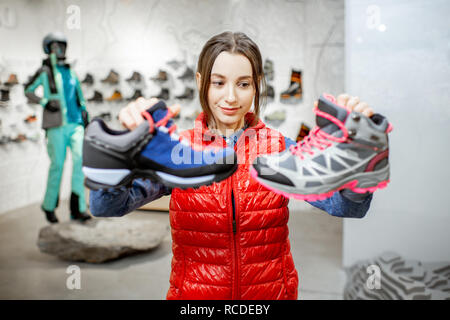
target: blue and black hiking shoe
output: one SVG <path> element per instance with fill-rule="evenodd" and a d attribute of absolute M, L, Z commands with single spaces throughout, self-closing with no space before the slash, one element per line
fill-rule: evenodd
<path fill-rule="evenodd" d="M 100 119 L 94 119 L 86 129 L 83 146 L 83 171 L 85 175 L 85 185 L 89 188 L 94 190 L 111 188 L 128 187 L 135 178 L 146 178 L 173 188 L 196 188 L 218 182 L 232 175 L 237 170 L 237 156 L 232 148 L 193 148 L 187 140 L 181 138 L 174 132 L 176 128 L 170 119 L 174 116 L 163 101 L 159 102 L 141 114 L 147 119 L 134 130 L 117 131 L 111 129 Z"/>

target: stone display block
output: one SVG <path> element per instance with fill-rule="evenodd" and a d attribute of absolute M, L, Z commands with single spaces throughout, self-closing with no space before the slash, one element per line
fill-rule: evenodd
<path fill-rule="evenodd" d="M 120 218 L 112 218 L 92 219 L 82 223 L 71 221 L 45 226 L 40 230 L 37 244 L 41 252 L 57 256 L 62 259 L 72 261 L 82 261 L 90 263 L 101 263 L 137 253 L 148 251 L 157 247 L 163 240 L 169 231 L 169 226 L 155 221 L 130 219 L 126 217 Z"/>

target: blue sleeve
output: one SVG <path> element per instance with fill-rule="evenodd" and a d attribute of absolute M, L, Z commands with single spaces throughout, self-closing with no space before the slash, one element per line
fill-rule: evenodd
<path fill-rule="evenodd" d="M 370 206 L 371 201 L 373 197 L 373 194 L 369 193 L 362 194 L 356 193 L 347 188 L 333 194 L 333 196 L 327 199 L 318 201 L 308 202 L 315 207 L 325 211 L 329 214 L 338 217 L 363 218 L 366 214 Z M 285 140 L 286 149 L 292 145 L 296 145 L 296 142 L 286 137 Z"/>
<path fill-rule="evenodd" d="M 165 195 L 171 194 L 171 189 L 161 184 L 155 183 L 148 180 L 141 179 L 137 179 L 132 182 L 131 188 L 127 188 L 102 190 L 91 190 L 89 199 L 90 205 L 90 210 L 93 215 L 97 217 L 120 217 L 140 207 L 145 204 L 155 200 Z"/>

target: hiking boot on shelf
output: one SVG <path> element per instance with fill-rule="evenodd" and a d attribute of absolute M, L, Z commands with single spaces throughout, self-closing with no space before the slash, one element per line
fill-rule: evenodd
<path fill-rule="evenodd" d="M 237 156 L 233 148 L 214 148 L 199 146 L 193 147 L 190 141 L 178 136 L 175 131 L 176 127 L 172 119 L 173 113 L 162 100 L 142 113 L 146 120 L 134 130 L 117 131 L 110 129 L 102 120 L 94 119 L 88 126 L 84 137 L 83 150 L 83 171 L 86 178 L 84 183 L 88 188 L 96 190 L 101 189 L 128 187 L 134 179 L 139 178 L 149 179 L 155 182 L 161 183 L 169 187 L 186 189 L 199 187 L 223 180 L 232 175 L 238 169 Z"/>
<path fill-rule="evenodd" d="M 154 97 L 161 100 L 165 100 L 166 101 L 170 99 L 170 93 L 169 89 L 165 88 L 162 88 L 160 92 L 157 96 Z"/>
<path fill-rule="evenodd" d="M 267 115 L 264 118 L 266 122 L 275 126 L 278 126 L 286 120 L 286 111 L 284 110 L 277 110 Z"/>
<path fill-rule="evenodd" d="M 178 79 L 183 80 L 190 81 L 195 79 L 195 75 L 193 71 L 190 67 L 187 67 L 182 75 L 178 76 Z"/>
<path fill-rule="evenodd" d="M 262 96 L 266 96 L 268 100 L 273 100 L 275 95 L 275 94 L 273 86 L 269 85 L 267 85 L 267 90 L 260 95 Z"/>
<path fill-rule="evenodd" d="M 17 75 L 15 74 L 10 74 L 9 78 L 8 79 L 4 84 L 7 86 L 13 86 L 18 84 L 19 83 L 17 77 Z"/>
<path fill-rule="evenodd" d="M 298 102 L 302 97 L 302 71 L 300 71 L 292 70 L 291 76 L 291 80 L 289 88 L 281 93 L 280 97 L 280 101 L 283 102 Z"/>
<path fill-rule="evenodd" d="M 129 101 L 133 101 L 139 98 L 139 97 L 143 97 L 143 95 L 140 89 L 136 89 L 133 95 L 125 100 Z"/>
<path fill-rule="evenodd" d="M 24 118 L 24 122 L 29 123 L 31 123 L 37 121 L 37 119 L 36 115 L 32 115 L 28 116 L 25 120 Z"/>
<path fill-rule="evenodd" d="M 131 77 L 125 80 L 128 82 L 141 83 L 143 78 L 139 72 L 134 71 Z"/>
<path fill-rule="evenodd" d="M 186 87 L 184 93 L 180 95 L 175 97 L 176 99 L 187 100 L 192 100 L 194 97 L 194 90 L 192 88 Z"/>
<path fill-rule="evenodd" d="M 93 76 L 89 73 L 87 73 L 84 80 L 83 79 L 82 84 L 89 85 L 89 86 L 93 85 L 94 81 L 94 80 Z"/>
<path fill-rule="evenodd" d="M 112 95 L 108 98 L 106 98 L 106 101 L 113 102 L 119 102 L 123 100 L 123 98 L 121 92 L 119 90 L 115 90 Z"/>
<path fill-rule="evenodd" d="M 268 59 L 265 59 L 264 66 L 264 75 L 265 73 L 266 80 L 271 81 L 274 79 L 274 72 L 273 65 L 273 61 Z"/>
<path fill-rule="evenodd" d="M 157 75 L 157 76 L 149 78 L 152 80 L 158 82 L 164 82 L 168 80 L 168 76 L 166 71 L 160 70 L 159 71 Z"/>
<path fill-rule="evenodd" d="M 96 90 L 95 89 L 93 97 L 89 98 L 88 101 L 88 102 L 92 102 L 99 103 L 103 102 L 103 97 L 102 93 Z"/>
<path fill-rule="evenodd" d="M 332 196 L 334 192 L 344 189 L 349 189 L 357 193 L 373 192 L 379 189 L 386 187 L 389 182 L 389 150 L 388 135 L 392 130 L 392 126 L 385 117 L 379 114 L 374 114 L 370 118 L 360 113 L 343 106 L 338 105 L 335 98 L 331 95 L 323 94 L 319 99 L 317 108 L 313 108 L 316 115 L 316 126 L 304 139 L 280 153 L 258 157 L 253 164 L 251 170 L 252 177 L 269 189 L 286 197 L 309 201 L 323 200 Z"/>
<path fill-rule="evenodd" d="M 19 143 L 23 142 L 28 139 L 27 138 L 26 135 L 22 134 L 18 134 L 15 138 L 9 140 L 12 142 Z"/>
<path fill-rule="evenodd" d="M 177 69 L 185 63 L 182 61 L 178 61 L 174 59 L 169 61 L 166 63 L 174 69 L 177 70 L 179 70 Z"/>
<path fill-rule="evenodd" d="M 105 79 L 101 80 L 102 83 L 106 83 L 114 85 L 119 83 L 119 74 L 113 70 L 111 70 L 107 77 Z"/>
<path fill-rule="evenodd" d="M 305 137 L 309 135 L 310 129 L 307 125 L 303 124 L 301 124 L 301 125 L 298 136 L 297 135 L 296 142 L 302 141 Z"/>
<path fill-rule="evenodd" d="M 10 96 L 9 93 L 10 93 L 9 89 L 0 89 L 1 94 L 0 101 L 2 102 L 6 102 L 10 100 Z"/>

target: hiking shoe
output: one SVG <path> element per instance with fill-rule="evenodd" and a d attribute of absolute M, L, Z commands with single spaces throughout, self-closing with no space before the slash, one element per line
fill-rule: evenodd
<path fill-rule="evenodd" d="M 103 102 L 103 97 L 102 93 L 96 90 L 95 89 L 94 94 L 90 99 L 89 97 L 88 102 L 94 102 L 98 103 Z"/>
<path fill-rule="evenodd" d="M 106 97 L 106 101 L 115 102 L 119 102 L 123 100 L 123 98 L 121 92 L 119 90 L 115 90 L 111 96 L 107 98 Z"/>
<path fill-rule="evenodd" d="M 133 101 L 139 98 L 139 97 L 143 97 L 143 95 L 140 89 L 136 89 L 134 93 L 131 97 L 127 98 L 127 101 Z"/>
<path fill-rule="evenodd" d="M 302 90 L 302 71 L 296 70 L 292 70 L 291 75 L 291 79 L 289 87 L 284 91 L 280 94 L 280 101 L 283 102 L 296 102 L 300 100 L 301 100 L 303 91 Z"/>
<path fill-rule="evenodd" d="M 92 84 L 93 86 L 94 80 L 93 76 L 89 73 L 87 73 L 84 80 L 80 83 L 91 86 Z"/>
<path fill-rule="evenodd" d="M 369 118 L 360 113 L 348 109 L 337 104 L 333 96 L 324 94 L 319 99 L 318 107 L 314 111 L 316 115 L 316 126 L 309 135 L 296 145 L 278 154 L 262 156 L 256 159 L 251 170 L 251 175 L 269 189 L 284 196 L 301 200 L 313 201 L 322 200 L 331 196 L 335 191 L 348 188 L 357 193 L 373 192 L 378 189 L 386 187 L 389 180 L 389 166 L 388 157 L 389 151 L 388 134 L 393 128 L 384 116 L 376 114 Z"/>
<path fill-rule="evenodd" d="M 17 77 L 17 75 L 15 74 L 10 74 L 8 79 L 4 84 L 7 86 L 13 86 L 18 84 L 19 83 Z"/>
<path fill-rule="evenodd" d="M 185 100 L 192 100 L 194 97 L 194 90 L 192 88 L 186 87 L 184 93 L 178 96 L 175 96 L 176 99 Z"/>
<path fill-rule="evenodd" d="M 135 71 L 134 71 L 131 77 L 125 80 L 128 82 L 131 82 L 138 83 L 142 82 L 142 77 L 140 73 Z"/>
<path fill-rule="evenodd" d="M 272 81 L 274 78 L 274 72 L 273 61 L 269 59 L 265 59 L 264 66 L 264 68 L 263 66 L 265 76 L 268 81 Z"/>
<path fill-rule="evenodd" d="M 169 100 L 170 96 L 170 92 L 169 89 L 165 88 L 161 88 L 161 89 L 160 93 L 156 96 L 154 97 L 160 100 L 167 100 L 165 101 Z"/>
<path fill-rule="evenodd" d="M 116 71 L 112 70 L 111 70 L 106 78 L 101 80 L 102 83 L 106 83 L 114 85 L 119 83 L 119 75 Z"/>
<path fill-rule="evenodd" d="M 168 80 L 168 76 L 166 71 L 161 70 L 160 69 L 158 73 L 155 77 L 151 77 L 150 79 L 157 82 L 164 82 Z"/>
<path fill-rule="evenodd" d="M 133 131 L 117 131 L 110 129 L 101 119 L 94 119 L 86 129 L 83 146 L 83 171 L 85 175 L 85 185 L 91 189 L 119 188 L 123 186 L 130 186 L 134 178 L 146 178 L 173 188 L 196 188 L 223 180 L 233 174 L 237 168 L 237 156 L 232 148 L 204 148 L 200 146 L 192 147 L 189 141 L 183 140 L 173 132 L 176 128 L 171 119 L 173 115 L 162 100 L 141 114 L 147 119 Z"/>
<path fill-rule="evenodd" d="M 265 116 L 265 121 L 269 123 L 277 126 L 284 122 L 286 118 L 286 111 L 284 110 L 277 110 L 273 112 L 272 113 Z"/>
<path fill-rule="evenodd" d="M 178 79 L 188 81 L 193 80 L 195 79 L 195 75 L 193 71 L 190 67 L 186 67 L 186 68 L 182 75 L 178 76 Z"/>

